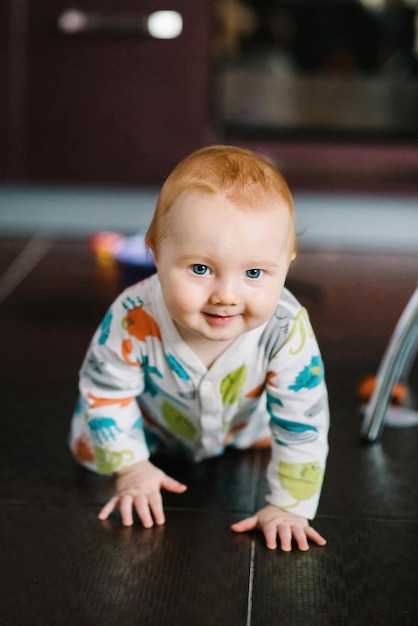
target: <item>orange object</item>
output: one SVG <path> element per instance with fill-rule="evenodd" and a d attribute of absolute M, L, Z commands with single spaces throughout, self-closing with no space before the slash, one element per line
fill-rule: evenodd
<path fill-rule="evenodd" d="M 104 267 L 113 267 L 115 264 L 115 256 L 124 241 L 124 236 L 118 233 L 107 231 L 101 231 L 92 235 L 90 239 L 90 245 L 99 266 Z"/>
<path fill-rule="evenodd" d="M 254 443 L 249 447 L 252 449 L 270 449 L 272 446 L 272 441 L 271 437 L 268 436 L 263 439 L 258 441 Z"/>
<path fill-rule="evenodd" d="M 358 385 L 357 389 L 357 393 L 359 397 L 363 402 L 367 402 L 371 397 L 373 393 L 376 383 L 376 376 L 370 375 L 363 379 L 363 381 Z M 403 405 L 407 401 L 408 393 L 408 389 L 407 385 L 401 382 L 397 382 L 393 387 L 392 392 L 392 403 L 399 405 Z"/>

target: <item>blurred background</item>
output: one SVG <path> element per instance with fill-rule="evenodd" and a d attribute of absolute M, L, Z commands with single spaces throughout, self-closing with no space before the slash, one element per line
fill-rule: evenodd
<path fill-rule="evenodd" d="M 364 224 L 375 223 L 377 210 L 385 226 L 389 215 L 388 246 L 393 239 L 394 206 L 398 207 L 400 239 L 414 249 L 418 190 L 418 0 L 173 0 L 169 5 L 153 0 L 80 0 L 75 6 L 61 0 L 3 0 L 0 7 L 0 228 L 5 232 L 44 229 L 73 232 L 104 228 L 134 233 L 148 225 L 159 186 L 176 162 L 193 150 L 210 143 L 235 143 L 261 151 L 279 167 L 299 200 L 301 226 L 316 237 L 329 231 L 330 215 L 321 213 L 328 204 L 332 220 L 337 207 L 342 221 L 333 227 L 334 242 L 345 233 L 352 241 L 373 231 Z M 364 217 L 353 234 L 352 210 Z M 161 18 L 155 27 L 152 16 Z"/>

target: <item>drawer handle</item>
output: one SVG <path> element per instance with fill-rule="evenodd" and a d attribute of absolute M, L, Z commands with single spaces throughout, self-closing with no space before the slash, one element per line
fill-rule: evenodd
<path fill-rule="evenodd" d="M 144 17 L 140 17 L 117 15 L 104 15 L 89 13 L 74 9 L 66 9 L 59 17 L 57 22 L 59 30 L 66 35 L 82 35 L 86 34 L 136 36 L 146 36 L 157 39 L 173 39 L 179 37 L 183 29 L 183 20 L 180 12 L 167 10 L 154 12 Z"/>

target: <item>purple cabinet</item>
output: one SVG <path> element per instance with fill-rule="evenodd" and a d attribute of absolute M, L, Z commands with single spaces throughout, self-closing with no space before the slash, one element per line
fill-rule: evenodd
<path fill-rule="evenodd" d="M 10 0 L 9 39 L 10 58 L 15 59 L 13 72 L 9 72 L 7 101 L 9 134 L 7 145 L 6 177 L 39 182 L 66 182 L 110 184 L 158 184 L 181 157 L 204 144 L 208 134 L 211 15 L 209 1 L 173 0 L 169 2 L 128 0 L 81 0 L 77 5 L 78 14 L 67 13 L 73 5 L 63 0 L 14 0 Z M 171 39 L 158 38 L 146 32 L 147 16 L 168 8 L 181 16 L 182 28 L 180 34 Z"/>

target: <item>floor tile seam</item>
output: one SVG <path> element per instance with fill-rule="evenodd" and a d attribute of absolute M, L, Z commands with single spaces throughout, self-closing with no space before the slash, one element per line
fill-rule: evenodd
<path fill-rule="evenodd" d="M 44 507 L 66 507 L 73 508 L 75 507 L 74 503 L 70 502 L 59 502 L 50 500 L 34 499 L 14 499 L 0 498 L 0 506 L 33 506 L 38 505 Z"/>
<path fill-rule="evenodd" d="M 405 523 L 418 524 L 418 511 L 417 513 L 417 517 L 393 516 L 387 516 L 387 517 L 380 515 L 376 516 L 370 515 L 351 515 L 341 514 L 325 514 L 323 513 L 315 517 L 315 520 L 319 521 L 332 520 L 346 520 L 359 521 L 376 522 Z"/>
<path fill-rule="evenodd" d="M 164 510 L 167 512 L 186 513 L 202 513 L 210 515 L 211 514 L 222 514 L 245 515 L 252 515 L 253 511 L 248 510 L 223 508 L 219 507 L 213 507 L 209 508 L 201 507 L 192 507 L 164 506 Z"/>
<path fill-rule="evenodd" d="M 247 605 L 247 611 L 246 626 L 251 626 L 252 615 L 253 599 L 254 589 L 255 567 L 255 563 L 256 543 L 254 539 L 252 539 L 251 542 L 250 558 L 249 569 L 248 584 Z"/>
<path fill-rule="evenodd" d="M 3 273 L 0 277 L 0 303 L 4 302 L 15 290 L 48 253 L 56 241 L 50 237 L 46 237 L 40 232 L 33 235 Z"/>
<path fill-rule="evenodd" d="M 387 523 L 400 523 L 414 526 L 418 524 L 418 518 L 370 516 L 337 515 L 333 514 L 329 515 L 321 514 L 314 519 L 318 521 L 337 520 L 347 520 L 360 522 Z M 57 507 L 67 507 L 71 508 L 80 506 L 80 504 L 74 500 L 42 499 L 31 498 L 25 499 L 16 499 L 0 498 L 0 506 L 4 505 L 11 506 L 31 506 L 35 505 Z M 217 515 L 233 514 L 242 515 L 252 514 L 248 511 L 216 508 L 182 507 L 165 506 L 166 513 L 183 513 L 194 514 Z M 86 508 L 96 508 L 102 506 L 102 503 L 91 502 Z"/>
<path fill-rule="evenodd" d="M 246 626 L 251 626 L 252 620 L 253 595 L 254 591 L 255 567 L 256 545 L 256 540 L 251 538 L 250 560 L 249 565 L 248 582 L 247 605 L 247 611 Z M 255 456 L 253 464 L 252 484 L 253 502 L 252 508 L 255 512 L 257 506 L 258 498 L 258 487 L 260 483 L 262 467 L 261 455 L 259 454 Z M 253 515 L 253 512 L 249 513 Z"/>

